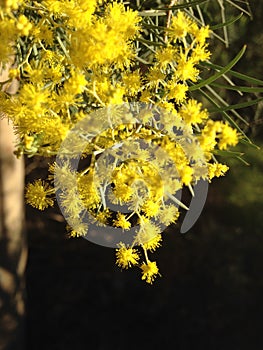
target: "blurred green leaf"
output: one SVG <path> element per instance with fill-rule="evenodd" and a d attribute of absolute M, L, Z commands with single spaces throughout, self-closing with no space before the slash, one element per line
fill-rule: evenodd
<path fill-rule="evenodd" d="M 263 91 L 263 87 L 248 87 L 244 86 L 230 85 L 215 83 L 214 82 L 210 84 L 212 85 L 210 86 L 216 87 L 221 89 L 234 90 L 238 92 L 256 93 L 262 93 Z"/>
<path fill-rule="evenodd" d="M 212 76 L 204 80 L 203 80 L 199 83 L 194 85 L 189 88 L 189 91 L 193 91 L 203 87 L 210 84 L 214 81 L 216 80 L 226 73 L 231 70 L 231 69 L 241 58 L 245 52 L 246 48 L 246 46 L 244 46 L 236 56 L 233 60 L 231 60 L 229 64 L 228 64 L 224 67 L 220 69 L 220 71 L 216 73 Z"/>
<path fill-rule="evenodd" d="M 185 3 L 172 6 L 171 7 L 169 6 L 163 8 L 159 8 L 159 10 L 175 10 L 184 9 L 196 6 L 209 1 L 211 0 L 194 0 L 196 1 L 186 2 Z"/>
<path fill-rule="evenodd" d="M 230 69 L 228 72 L 230 74 L 234 77 L 235 77 L 248 82 L 249 83 L 258 85 L 263 86 L 263 81 L 247 75 L 234 71 Z M 220 70 L 224 67 L 218 65 L 206 62 L 202 62 L 202 65 L 206 66 L 213 69 Z"/>
<path fill-rule="evenodd" d="M 215 25 L 210 27 L 211 30 L 214 31 L 218 29 L 220 29 L 227 26 L 231 25 L 240 19 L 243 15 L 243 13 L 241 13 L 241 14 L 234 18 L 228 21 Z"/>
<path fill-rule="evenodd" d="M 235 110 L 248 107 L 254 105 L 263 100 L 263 96 L 262 98 L 260 98 L 245 102 L 236 104 L 235 105 L 231 105 L 223 107 L 220 107 L 209 110 L 209 113 L 223 112 L 224 111 Z"/>

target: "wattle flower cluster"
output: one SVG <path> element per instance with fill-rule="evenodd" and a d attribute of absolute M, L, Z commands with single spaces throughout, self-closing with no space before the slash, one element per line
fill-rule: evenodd
<path fill-rule="evenodd" d="M 54 163 L 50 167 L 50 177 L 44 181 L 38 180 L 27 186 L 26 199 L 29 204 L 41 210 L 53 204 L 56 192 L 67 220 L 70 224 L 69 232 L 72 237 L 88 236 L 89 226 L 82 218 L 84 207 L 98 225 L 114 227 L 123 230 L 123 235 L 133 227 L 139 226 L 130 245 L 118 241 L 116 256 L 118 266 L 125 269 L 135 265 L 140 267 L 143 280 L 151 284 L 159 272 L 156 262 L 149 259 L 148 254 L 160 246 L 162 239 L 161 224 L 166 226 L 177 221 L 180 212 L 178 207 L 186 208 L 173 194 L 187 186 L 193 194 L 193 187 L 200 178 L 209 181 L 214 177 L 223 176 L 229 167 L 218 162 L 214 155 L 214 150 L 225 150 L 238 143 L 238 132 L 225 122 L 210 119 L 207 110 L 191 96 L 189 87 L 198 82 L 201 73 L 197 64 L 210 58 L 207 42 L 210 34 L 209 28 L 200 26 L 179 10 L 174 14 L 168 26 L 158 30 L 158 40 L 151 45 L 145 25 L 145 18 L 120 3 L 95 0 L 45 0 L 41 1 L 0 1 L 0 61 L 4 64 L 10 62 L 10 57 L 15 57 L 13 67 L 9 72 L 8 84 L 14 79 L 19 80 L 19 92 L 12 97 L 5 93 L 0 94 L 1 111 L 11 119 L 19 135 L 16 154 L 37 155 L 47 157 L 65 154 L 66 159 L 63 164 Z M 83 150 L 82 157 L 90 160 L 84 170 L 72 169 L 69 159 L 78 156 L 79 148 Z M 90 127 L 82 129 L 81 138 L 72 136 L 70 143 L 63 144 L 72 129 L 83 121 Z M 109 186 L 111 190 L 108 200 L 117 205 L 127 205 L 129 213 L 111 210 L 106 199 Z M 100 172 L 95 174 L 102 155 L 107 149 L 114 160 L 111 165 L 101 162 Z M 139 141 L 143 140 L 148 147 L 156 146 L 154 161 L 148 150 L 142 147 Z M 135 101 L 145 106 L 135 113 L 131 107 Z M 117 152 L 121 144 L 125 157 Z M 50 186 L 56 177 L 55 187 Z M 106 118 L 106 127 L 101 128 Z M 188 139 L 195 140 L 187 144 Z"/>

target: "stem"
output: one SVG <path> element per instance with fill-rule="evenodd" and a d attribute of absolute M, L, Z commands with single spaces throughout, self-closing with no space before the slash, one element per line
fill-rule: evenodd
<path fill-rule="evenodd" d="M 168 10 L 167 15 L 166 28 L 169 28 L 170 26 L 172 15 L 172 10 Z M 168 7 L 170 8 L 170 7 L 174 6 L 177 1 L 178 0 L 171 0 L 171 1 Z M 166 33 L 165 34 L 164 40 L 166 44 L 168 41 L 168 37 Z"/>

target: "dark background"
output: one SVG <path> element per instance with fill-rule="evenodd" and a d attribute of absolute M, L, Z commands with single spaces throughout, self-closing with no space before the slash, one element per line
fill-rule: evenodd
<path fill-rule="evenodd" d="M 221 350 L 242 349 L 258 350 L 263 348 L 263 328 L 262 324 L 263 308 L 263 225 L 262 221 L 263 205 L 263 183 L 262 179 L 263 161 L 262 150 L 242 146 L 240 150 L 246 152 L 245 158 L 251 165 L 247 166 L 236 160 L 229 160 L 233 167 L 225 178 L 216 179 L 209 187 L 209 193 L 204 210 L 196 225 L 186 234 L 180 234 L 177 226 L 171 227 L 164 235 L 163 246 L 152 255 L 157 260 L 162 276 L 151 286 L 140 279 L 140 270 L 135 268 L 123 272 L 116 266 L 114 250 L 93 244 L 84 239 L 67 239 L 65 233 L 65 223 L 60 220 L 59 211 L 49 210 L 42 213 L 27 206 L 27 227 L 29 250 L 27 270 L 27 350 L 110 349 L 176 349 L 180 350 L 197 349 Z M 244 43 L 249 44 L 246 55 L 238 66 L 238 70 L 262 79 L 263 66 L 262 44 L 263 33 L 261 29 L 262 5 L 257 1 L 252 1 L 254 21 L 244 20 L 233 28 L 233 41 L 228 52 L 230 57 L 237 53 Z M 248 133 L 262 147 L 262 116 L 259 107 L 247 110 L 251 123 Z M 45 171 L 45 162 L 36 163 L 36 168 L 32 171 L 32 161 L 27 163 L 28 181 L 41 171 L 42 178 Z M 255 112 L 258 116 L 257 122 L 253 123 Z"/>

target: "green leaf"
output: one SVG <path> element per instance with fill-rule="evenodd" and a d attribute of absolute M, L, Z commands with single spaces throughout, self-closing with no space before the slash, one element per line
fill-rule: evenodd
<path fill-rule="evenodd" d="M 258 150 L 260 150 L 260 147 L 255 144 L 248 139 L 249 140 L 245 139 L 241 139 L 240 143 L 241 141 L 241 143 L 247 145 L 245 146 L 250 146 Z"/>
<path fill-rule="evenodd" d="M 207 85 L 206 87 L 209 91 L 216 99 L 219 104 L 217 105 L 220 106 L 225 107 L 229 105 L 220 95 L 219 93 L 214 90 L 211 86 L 212 85 Z M 247 125 L 249 125 L 247 121 L 235 110 L 232 110 L 232 113 L 240 120 Z"/>
<path fill-rule="evenodd" d="M 221 23 L 217 25 L 212 26 L 209 28 L 213 31 L 218 30 L 216 29 L 220 29 L 227 26 L 231 25 L 240 19 L 243 15 L 243 13 L 241 13 L 241 14 L 234 18 L 228 21 Z"/>
<path fill-rule="evenodd" d="M 233 76 L 250 83 L 262 86 L 263 85 L 263 81 L 246 75 L 232 70 L 229 70 L 228 73 L 229 73 Z M 206 66 L 215 70 L 221 70 L 222 68 L 222 66 L 221 66 L 207 62 L 202 62 L 202 65 Z"/>
<path fill-rule="evenodd" d="M 241 58 L 245 52 L 246 48 L 246 46 L 244 46 L 233 60 L 219 71 L 212 76 L 206 79 L 201 81 L 201 82 L 194 85 L 189 88 L 189 91 L 193 91 L 199 89 L 204 86 L 209 85 L 214 81 L 216 80 L 229 71 Z"/>
<path fill-rule="evenodd" d="M 168 6 L 164 8 L 157 8 L 160 10 L 176 10 L 188 8 L 193 7 L 206 2 L 210 0 L 195 0 L 195 1 L 183 3 L 184 4 L 180 4 L 173 6 L 170 7 Z"/>
<path fill-rule="evenodd" d="M 228 150 L 225 151 L 221 150 L 213 150 L 213 154 L 217 156 L 228 157 L 235 158 L 239 160 L 246 165 L 249 166 L 250 164 L 241 157 L 245 154 L 241 152 L 236 152 Z"/>
<path fill-rule="evenodd" d="M 263 91 L 263 87 L 251 87 L 231 85 L 227 85 L 216 83 L 212 83 L 211 86 L 216 87 L 222 89 L 233 90 L 238 92 L 255 93 L 262 93 Z"/>
<path fill-rule="evenodd" d="M 240 156 L 240 157 L 244 155 L 246 153 L 242 152 L 235 151 L 225 150 L 219 150 L 215 149 L 214 151 L 213 149 L 213 154 L 223 156 L 229 156 L 231 157 L 236 156 Z"/>
<path fill-rule="evenodd" d="M 249 166 L 251 166 L 249 165 L 251 164 L 246 161 L 241 157 L 237 156 L 236 158 L 246 165 Z"/>
<path fill-rule="evenodd" d="M 260 98 L 256 99 L 249 101 L 233 105 L 226 106 L 224 107 L 220 107 L 209 110 L 209 113 L 213 113 L 226 111 L 239 109 L 248 107 L 254 105 L 263 100 L 263 98 Z"/>
<path fill-rule="evenodd" d="M 224 111 L 220 111 L 228 122 L 240 132 L 247 141 L 249 143 L 251 143 L 250 139 L 248 137 L 235 121 L 234 121 L 232 117 Z M 206 97 L 207 100 L 216 107 L 219 108 L 221 107 L 215 102 L 213 98 L 212 98 L 205 92 L 201 89 L 200 90 L 201 94 Z"/>

